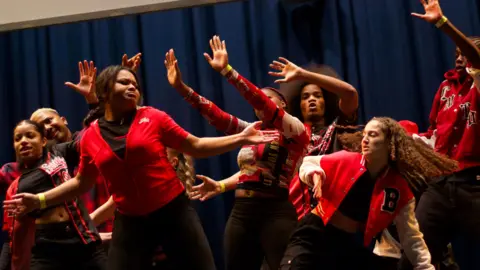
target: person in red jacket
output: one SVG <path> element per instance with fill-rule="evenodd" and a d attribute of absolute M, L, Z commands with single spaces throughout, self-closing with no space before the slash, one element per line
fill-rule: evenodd
<path fill-rule="evenodd" d="M 253 107 L 256 115 L 264 124 L 261 128 L 280 135 L 276 140 L 264 144 L 244 146 L 240 151 L 237 159 L 240 171 L 225 181 L 219 181 L 219 192 L 235 189 L 235 203 L 226 225 L 224 238 L 226 269 L 260 269 L 264 256 L 271 270 L 278 268 L 284 251 L 288 242 L 288 236 L 293 230 L 297 223 L 295 212 L 287 197 L 289 184 L 309 143 L 309 138 L 306 128 L 301 121 L 286 112 L 286 99 L 274 88 L 259 88 L 243 77 L 229 65 L 225 41 L 221 42 L 219 36 L 215 36 L 209 41 L 213 54 L 213 58 L 205 54 L 206 59 L 214 69 L 224 75 L 227 79 Z M 241 132 L 247 127 L 248 123 L 222 110 L 209 100 L 199 95 L 182 81 L 179 67 L 173 51 L 171 49 L 166 56 L 165 64 L 167 68 L 169 81 L 172 86 L 217 129 L 228 134 L 235 134 Z M 206 188 L 192 191 L 192 199 L 201 199 L 209 187 L 215 188 L 215 181 L 205 177 L 199 176 L 207 183 L 202 186 Z"/>
<path fill-rule="evenodd" d="M 422 195 L 416 211 L 420 228 L 424 234 L 424 239 L 432 254 L 432 262 L 436 264 L 442 261 L 442 254 L 447 244 L 451 241 L 456 262 L 461 269 L 480 269 L 480 261 L 477 256 L 480 252 L 480 210 L 480 151 L 480 123 L 478 119 L 480 110 L 480 37 L 468 38 L 459 30 L 444 16 L 438 0 L 422 1 L 425 14 L 412 13 L 412 15 L 433 24 L 452 39 L 457 47 L 456 51 L 455 68 L 445 73 L 445 80 L 441 84 L 434 98 L 430 115 L 430 126 L 427 133 L 420 135 L 429 138 L 435 137 L 434 144 L 435 151 L 446 155 L 459 162 L 459 170 L 452 174 L 435 179 Z M 403 260 L 401 269 L 412 269 L 407 260 Z"/>
<path fill-rule="evenodd" d="M 211 138 L 199 138 L 188 133 L 174 122 L 165 112 L 149 107 L 137 107 L 142 95 L 135 72 L 128 68 L 120 66 L 111 66 L 103 70 L 95 83 L 97 96 L 100 102 L 97 111 L 104 111 L 103 117 L 93 122 L 85 132 L 80 143 L 81 154 L 79 171 L 73 179 L 52 190 L 38 194 L 16 194 L 13 200 L 3 202 L 5 207 L 15 214 L 21 215 L 36 209 L 62 202 L 85 192 L 94 184 L 90 176 L 98 170 L 104 177 L 117 208 L 115 215 L 114 230 L 109 248 L 108 261 L 108 269 L 142 269 L 150 266 L 154 249 L 161 244 L 168 258 L 172 259 L 178 269 L 215 269 L 212 254 L 198 218 L 184 193 L 184 188 L 166 157 L 166 147 L 171 147 L 190 154 L 195 157 L 206 157 L 226 152 L 246 144 L 252 145 L 270 142 L 278 136 L 272 132 L 256 130 L 259 122 L 251 124 L 240 133 L 230 136 Z"/>
<path fill-rule="evenodd" d="M 373 253 L 367 248 L 373 241 L 374 237 L 394 221 L 397 227 L 404 250 L 417 269 L 434 269 L 430 262 L 430 255 L 420 232 L 414 215 L 415 201 L 411 188 L 423 186 L 423 180 L 453 171 L 458 168 L 456 162 L 436 153 L 424 143 L 414 141 L 397 122 L 389 118 L 374 118 L 366 126 L 363 133 L 345 134 L 341 137 L 343 144 L 356 152 L 341 151 L 329 155 L 305 157 L 300 170 L 300 179 L 314 188 L 314 198 L 320 201 L 313 211 L 304 217 L 293 234 L 282 262 L 281 269 L 354 269 L 371 267 Z"/>

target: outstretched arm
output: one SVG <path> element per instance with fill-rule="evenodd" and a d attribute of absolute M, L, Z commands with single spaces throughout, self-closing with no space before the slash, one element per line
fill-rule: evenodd
<path fill-rule="evenodd" d="M 438 0 L 420 0 L 425 10 L 425 14 L 412 13 L 412 17 L 413 16 L 423 19 L 428 22 L 434 24 L 445 33 L 453 40 L 460 50 L 462 54 L 466 57 L 469 63 L 471 63 L 472 67 L 476 69 L 480 69 L 480 49 L 468 38 L 458 29 L 444 16 L 440 6 Z"/>
<path fill-rule="evenodd" d="M 251 124 L 240 133 L 234 135 L 210 138 L 200 138 L 188 133 L 181 127 L 166 113 L 159 111 L 158 119 L 160 126 L 161 141 L 166 146 L 188 154 L 196 158 L 200 158 L 218 155 L 232 150 L 244 145 L 253 145 L 267 143 L 272 141 L 278 138 L 278 132 L 274 131 L 263 131 L 257 130 L 261 123 L 262 122 L 256 122 Z"/>
<path fill-rule="evenodd" d="M 260 89 L 245 78 L 243 77 L 229 65 L 225 41 L 220 41 L 219 36 L 214 36 L 210 41 L 210 46 L 213 52 L 213 58 L 206 53 L 204 55 L 206 59 L 212 67 L 214 69 L 226 77 L 231 84 L 235 86 L 242 96 L 253 106 L 255 110 L 260 111 L 259 116 L 263 122 L 270 123 L 286 137 L 295 139 L 297 142 L 299 141 L 308 143 L 309 137 L 306 132 L 305 127 L 301 121 L 287 113 L 284 109 L 279 107 L 264 93 Z"/>
<path fill-rule="evenodd" d="M 220 181 L 216 181 L 208 177 L 200 175 L 196 175 L 198 179 L 202 180 L 202 183 L 198 185 L 192 187 L 192 191 L 191 198 L 193 200 L 199 199 L 200 201 L 204 201 L 216 196 L 227 191 L 236 189 L 239 178 L 241 173 L 238 172 L 233 175 L 225 179 Z"/>
<path fill-rule="evenodd" d="M 205 119 L 218 130 L 225 132 L 227 134 L 235 134 L 240 132 L 246 128 L 249 123 L 242 120 L 222 110 L 211 101 L 198 94 L 191 88 L 183 82 L 177 60 L 173 49 L 170 49 L 167 53 L 164 63 L 167 69 L 167 77 L 170 84 L 189 104 L 200 112 Z"/>
<path fill-rule="evenodd" d="M 284 83 L 296 80 L 306 81 L 306 82 L 317 85 L 322 89 L 326 90 L 336 95 L 340 98 L 339 105 L 340 109 L 344 115 L 349 116 L 354 115 L 358 108 L 358 94 L 356 89 L 348 83 L 333 77 L 311 72 L 299 67 L 285 58 L 279 56 L 279 61 L 273 61 L 270 67 L 280 72 L 269 72 L 270 75 L 285 78 L 276 80 L 275 83 Z"/>
<path fill-rule="evenodd" d="M 241 133 L 229 136 L 206 138 L 207 137 L 199 138 L 190 134 L 186 138 L 180 145 L 179 151 L 187 153 L 196 158 L 202 158 L 217 155 L 231 151 L 243 145 L 267 143 L 279 138 L 278 137 L 275 131 L 260 131 L 257 129 L 261 122 L 256 122 L 251 124 L 245 129 Z"/>

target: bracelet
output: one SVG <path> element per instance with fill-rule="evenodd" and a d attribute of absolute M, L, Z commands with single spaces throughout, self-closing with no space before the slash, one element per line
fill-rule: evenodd
<path fill-rule="evenodd" d="M 220 72 L 222 76 L 224 76 L 229 73 L 232 69 L 233 68 L 229 65 L 228 65 Z"/>
<path fill-rule="evenodd" d="M 448 21 L 447 17 L 443 16 L 442 17 L 442 18 L 437 21 L 435 25 L 438 29 L 439 28 L 445 24 Z"/>
<path fill-rule="evenodd" d="M 39 193 L 38 196 L 40 203 L 40 209 L 45 209 L 47 207 L 45 195 L 44 193 Z"/>
<path fill-rule="evenodd" d="M 226 188 L 224 183 L 223 182 L 219 182 L 220 186 L 221 193 L 224 193 Z"/>

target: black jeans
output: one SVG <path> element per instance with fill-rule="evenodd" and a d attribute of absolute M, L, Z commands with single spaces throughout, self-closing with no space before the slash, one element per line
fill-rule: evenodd
<path fill-rule="evenodd" d="M 6 241 L 3 245 L 1 252 L 0 259 L 0 270 L 10 270 L 11 268 L 11 249 L 8 240 L 6 240 Z"/>
<path fill-rule="evenodd" d="M 106 270 L 106 255 L 99 242 L 87 244 L 82 243 L 75 230 L 72 226 L 70 222 L 63 222 L 53 224 L 37 225 L 35 235 L 35 244 L 32 250 L 32 255 L 30 265 L 30 270 L 62 270 L 66 269 L 79 270 Z"/>
<path fill-rule="evenodd" d="M 115 217 L 112 239 L 110 244 L 108 258 L 108 270 L 152 269 L 152 259 L 155 249 L 161 245 L 169 261 L 179 270 L 187 269 L 196 270 L 211 270 L 215 269 L 213 257 L 199 218 L 195 211 L 190 205 L 188 198 L 183 193 L 165 206 L 145 216 L 129 216 L 116 212 Z"/>
<path fill-rule="evenodd" d="M 426 191 L 423 194 L 418 204 L 416 211 L 416 216 L 421 230 L 424 235 L 424 239 L 430 251 L 432 258 L 432 264 L 440 263 L 444 258 L 443 254 L 448 243 L 452 242 L 455 259 L 461 270 L 476 269 L 480 269 L 480 261 L 479 257 L 480 251 L 480 167 L 475 167 L 447 176 L 445 176 L 430 184 Z M 403 255 L 402 257 L 399 269 L 405 270 L 414 268 Z M 461 237 L 464 244 L 460 253 L 458 251 L 459 246 L 455 247 L 455 238 Z"/>
<path fill-rule="evenodd" d="M 374 265 L 374 257 L 373 253 L 362 245 L 362 234 L 351 234 L 336 228 L 331 225 L 324 225 L 323 220 L 319 217 L 313 214 L 309 213 L 301 220 L 291 238 L 284 256 L 282 260 L 280 270 L 287 270 L 319 269 L 330 270 L 375 269 Z"/>
<path fill-rule="evenodd" d="M 277 270 L 288 242 L 289 237 L 297 225 L 297 216 L 293 206 L 287 199 L 255 198 L 236 198 L 232 211 L 226 226 L 224 240 L 225 248 L 226 270 L 245 270 L 249 269 L 256 270 L 261 268 L 262 263 L 265 258 L 271 270 Z"/>

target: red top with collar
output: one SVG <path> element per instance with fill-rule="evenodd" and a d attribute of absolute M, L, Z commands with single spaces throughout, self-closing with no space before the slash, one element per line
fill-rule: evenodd
<path fill-rule="evenodd" d="M 86 176 L 91 174 L 97 169 L 104 177 L 107 182 L 108 188 L 120 212 L 129 215 L 146 215 L 164 206 L 184 191 L 184 187 L 178 178 L 166 155 L 166 147 L 178 149 L 189 133 L 176 124 L 171 117 L 164 112 L 151 107 L 140 107 L 137 112 L 126 137 L 126 151 L 124 160 L 117 157 L 102 136 L 96 120 L 85 132 L 81 141 L 81 157 L 79 169 L 80 174 Z"/>
<path fill-rule="evenodd" d="M 460 169 L 463 169 L 480 165 L 480 126 L 477 119 L 480 106 L 480 96 L 479 91 L 472 82 L 473 82 L 472 76 L 468 76 L 463 83 L 459 83 L 459 74 L 454 70 L 450 70 L 444 74 L 446 80 L 442 82 L 435 96 L 429 118 L 430 122 L 430 126 L 427 132 L 421 135 L 425 136 L 429 138 L 433 135 L 434 130 L 436 130 L 435 150 L 440 153 L 444 154 L 459 162 Z"/>
<path fill-rule="evenodd" d="M 323 180 L 322 191 L 322 196 L 319 202 L 324 212 L 321 217 L 326 225 L 332 216 L 337 210 L 349 191 L 357 180 L 366 172 L 364 156 L 359 153 L 343 151 L 340 151 L 333 154 L 323 156 L 320 161 L 320 167 L 324 170 L 326 178 Z M 364 245 L 368 246 L 372 239 L 380 232 L 391 224 L 396 216 L 404 206 L 406 206 L 414 197 L 406 181 L 395 169 L 391 168 L 379 178 L 376 181 L 370 204 L 370 210 L 364 234 Z"/>

